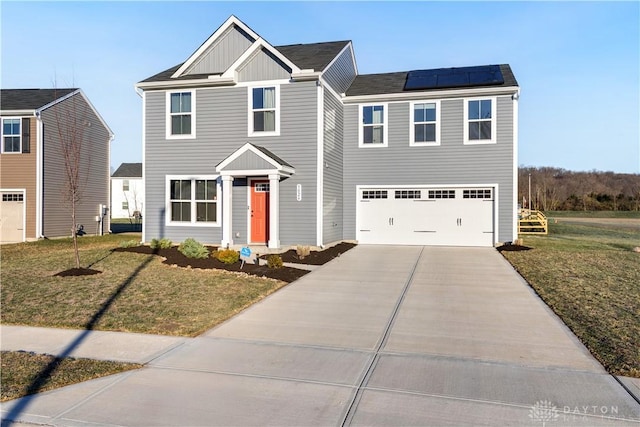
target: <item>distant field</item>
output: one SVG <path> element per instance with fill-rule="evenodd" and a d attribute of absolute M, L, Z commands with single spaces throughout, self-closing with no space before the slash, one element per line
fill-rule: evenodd
<path fill-rule="evenodd" d="M 552 217 L 561 218 L 565 217 L 580 218 L 631 218 L 640 219 L 640 211 L 548 211 L 544 213 L 548 217 Z"/>
<path fill-rule="evenodd" d="M 583 216 L 579 218 L 559 217 L 550 221 L 550 231 L 548 236 L 523 235 L 524 245 L 534 249 L 526 251 L 502 253 L 541 297 L 564 321 L 611 374 L 640 377 L 640 285 L 640 253 L 633 252 L 633 247 L 640 247 L 640 218 L 611 216 L 602 218 Z"/>

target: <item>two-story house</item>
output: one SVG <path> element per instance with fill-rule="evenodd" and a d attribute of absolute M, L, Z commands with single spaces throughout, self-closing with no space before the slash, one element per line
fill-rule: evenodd
<path fill-rule="evenodd" d="M 142 178 L 142 163 L 122 163 L 118 168 L 111 176 L 111 218 L 124 219 L 139 217 L 138 215 L 142 213 L 144 198 L 144 184 Z"/>
<path fill-rule="evenodd" d="M 358 74 L 352 42 L 348 41 L 273 46 L 233 15 L 183 62 L 136 84 L 143 101 L 145 203 L 143 241 L 165 236 L 177 242 L 191 236 L 205 243 L 227 245 L 267 245 L 270 249 L 299 244 L 321 246 L 344 240 L 373 244 L 455 245 L 488 246 L 516 239 L 517 144 L 519 87 L 508 64 L 364 75 Z"/>
<path fill-rule="evenodd" d="M 81 225 L 86 233 L 91 234 L 109 230 L 108 215 L 103 224 L 102 219 L 109 201 L 109 179 L 110 143 L 113 137 L 113 133 L 81 89 L 1 89 L 0 94 L 0 139 L 0 192 L 2 196 L 0 207 L 0 242 L 5 243 L 21 242 L 42 238 L 70 236 L 73 225 L 71 220 L 65 165 L 65 152 L 60 141 L 75 141 L 82 144 L 79 159 L 73 162 L 79 174 L 78 185 L 80 197 L 77 208 L 76 224 Z"/>

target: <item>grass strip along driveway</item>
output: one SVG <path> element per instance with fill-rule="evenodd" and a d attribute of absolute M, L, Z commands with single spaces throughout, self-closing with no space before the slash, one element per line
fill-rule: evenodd
<path fill-rule="evenodd" d="M 524 236 L 524 245 L 533 249 L 526 251 L 502 251 L 506 258 L 530 284 L 541 297 L 564 321 L 611 374 L 640 377 L 640 253 L 633 252 L 633 248 L 640 246 L 640 218 L 634 223 L 626 222 L 598 221 L 594 218 L 588 222 L 574 221 L 569 218 L 557 218 L 558 222 L 550 221 L 550 232 L 548 236 Z"/>

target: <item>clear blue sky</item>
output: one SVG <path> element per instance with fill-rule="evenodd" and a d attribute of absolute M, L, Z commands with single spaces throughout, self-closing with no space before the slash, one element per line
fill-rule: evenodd
<path fill-rule="evenodd" d="M 640 2 L 255 2 L 4 2 L 0 2 L 1 24 L 1 87 L 10 88 L 81 86 L 117 136 L 112 145 L 112 168 L 123 162 L 140 162 L 142 158 L 141 123 L 141 100 L 133 89 L 135 83 L 187 59 L 232 13 L 274 45 L 352 39 L 360 74 L 459 66 L 510 63 L 521 87 L 519 165 L 552 166 L 573 170 L 594 170 L 640 173 L 640 51 Z"/>

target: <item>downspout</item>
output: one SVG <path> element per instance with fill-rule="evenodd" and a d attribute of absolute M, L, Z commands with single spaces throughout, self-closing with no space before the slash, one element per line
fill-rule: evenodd
<path fill-rule="evenodd" d="M 142 98 L 142 175 L 143 197 L 141 210 L 142 220 L 142 229 L 141 242 L 144 243 L 146 242 L 146 229 L 145 225 L 146 217 L 146 183 L 145 174 L 146 164 L 145 160 L 146 152 L 146 99 L 144 90 L 139 91 L 138 87 L 134 86 L 135 93 Z"/>

